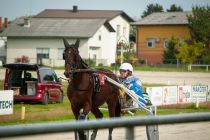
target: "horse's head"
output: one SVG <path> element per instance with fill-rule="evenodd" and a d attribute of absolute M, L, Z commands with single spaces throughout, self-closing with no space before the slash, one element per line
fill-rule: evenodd
<path fill-rule="evenodd" d="M 64 52 L 63 53 L 63 58 L 65 61 L 65 70 L 64 75 L 68 78 L 69 78 L 73 70 L 74 70 L 78 69 L 82 67 L 81 60 L 82 60 L 79 54 L 78 48 L 79 46 L 79 39 L 76 39 L 78 40 L 74 43 L 76 44 L 73 44 L 69 45 L 68 41 L 64 38 L 63 40 L 65 48 Z"/>

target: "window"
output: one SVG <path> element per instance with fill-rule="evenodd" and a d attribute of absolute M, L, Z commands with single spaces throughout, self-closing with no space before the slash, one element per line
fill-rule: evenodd
<path fill-rule="evenodd" d="M 40 71 L 40 76 L 42 81 L 51 81 L 55 82 L 59 80 L 58 79 L 56 75 L 52 70 L 47 69 L 43 69 L 41 70 Z"/>
<path fill-rule="evenodd" d="M 123 35 L 126 35 L 126 27 L 123 27 Z"/>
<path fill-rule="evenodd" d="M 101 41 L 101 35 L 98 36 L 99 41 Z"/>
<path fill-rule="evenodd" d="M 102 38 L 102 35 L 100 34 L 102 34 L 100 30 L 99 32 L 98 39 L 100 42 Z"/>
<path fill-rule="evenodd" d="M 147 47 L 150 48 L 154 48 L 155 47 L 155 43 L 156 39 L 154 38 L 148 38 L 147 41 Z"/>
<path fill-rule="evenodd" d="M 120 35 L 120 25 L 117 25 L 117 39 Z"/>
<path fill-rule="evenodd" d="M 169 46 L 169 42 L 167 38 L 165 38 L 164 41 L 164 48 L 168 48 Z"/>
<path fill-rule="evenodd" d="M 24 76 L 26 80 L 27 78 L 26 82 L 27 80 L 30 81 L 36 81 L 38 79 L 37 75 L 38 77 L 37 72 L 38 71 L 33 71 L 29 70 L 31 71 L 27 70 L 25 71 L 24 72 Z"/>
<path fill-rule="evenodd" d="M 37 58 L 49 58 L 49 48 L 37 48 Z"/>
<path fill-rule="evenodd" d="M 64 48 L 58 48 L 57 60 L 58 59 L 60 60 L 64 58 L 63 57 Z"/>

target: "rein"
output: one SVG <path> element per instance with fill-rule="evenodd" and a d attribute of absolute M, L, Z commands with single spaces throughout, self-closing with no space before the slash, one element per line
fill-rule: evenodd
<path fill-rule="evenodd" d="M 106 74 L 114 74 L 112 72 L 106 71 L 99 69 L 77 69 L 73 70 L 69 73 L 78 73 L 82 72 L 80 73 L 87 72 L 96 73 L 100 72 Z"/>

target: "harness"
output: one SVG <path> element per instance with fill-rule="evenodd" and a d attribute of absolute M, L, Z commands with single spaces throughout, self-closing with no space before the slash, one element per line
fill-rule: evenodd
<path fill-rule="evenodd" d="M 111 72 L 99 70 L 91 69 L 75 69 L 77 70 L 72 70 L 70 74 L 72 76 L 68 79 L 62 78 L 62 79 L 66 80 L 70 83 L 72 80 L 74 72 L 75 73 L 89 73 L 90 75 L 89 79 L 90 77 L 91 79 L 89 80 L 90 82 L 92 78 L 93 83 L 93 89 L 95 93 L 99 93 L 101 91 L 101 87 L 105 85 L 105 77 L 104 79 L 105 74 L 111 74 Z M 81 89 L 76 89 L 79 90 Z"/>

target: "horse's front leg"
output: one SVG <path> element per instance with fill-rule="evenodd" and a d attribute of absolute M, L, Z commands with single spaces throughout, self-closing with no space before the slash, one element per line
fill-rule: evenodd
<path fill-rule="evenodd" d="M 83 107 L 80 111 L 79 109 L 79 113 L 78 120 L 88 120 L 88 113 L 90 112 L 91 108 L 91 103 L 90 102 L 86 102 L 83 106 Z M 79 140 L 88 140 L 89 138 L 89 131 L 88 130 L 86 131 L 81 130 L 79 131 L 78 132 L 79 136 Z"/>
<path fill-rule="evenodd" d="M 72 110 L 74 114 L 76 120 L 87 120 L 87 116 L 88 118 L 87 114 L 90 112 L 90 108 L 87 104 L 86 106 L 79 106 L 75 107 L 77 106 L 72 106 Z M 89 134 L 85 132 L 88 132 L 86 131 L 81 130 L 79 131 L 75 131 L 75 139 L 78 140 L 88 140 L 89 138 Z"/>
<path fill-rule="evenodd" d="M 99 109 L 97 105 L 93 104 L 92 107 L 91 111 L 94 115 L 96 118 L 97 119 L 102 119 L 103 117 L 103 115 Z M 91 140 L 95 140 L 96 139 L 97 131 L 99 130 L 95 129 L 94 129 L 92 134 L 91 135 Z"/>
<path fill-rule="evenodd" d="M 80 108 L 79 107 L 71 106 L 72 110 L 76 120 L 80 120 L 82 117 L 81 118 Z M 84 131 L 76 131 L 74 132 L 75 134 L 75 140 L 86 140 L 86 135 L 85 137 Z"/>

